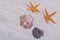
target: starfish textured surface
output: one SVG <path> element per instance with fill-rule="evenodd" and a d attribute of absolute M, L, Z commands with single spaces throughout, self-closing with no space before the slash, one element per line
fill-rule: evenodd
<path fill-rule="evenodd" d="M 53 12 L 53 13 L 49 15 L 47 10 L 45 9 L 44 8 L 46 15 L 44 17 L 46 21 L 47 24 L 49 20 L 53 23 L 56 24 L 56 22 L 50 17 L 56 14 L 56 12 Z"/>
<path fill-rule="evenodd" d="M 40 12 L 40 10 L 36 8 L 41 4 L 39 2 L 36 6 L 32 4 L 32 2 L 30 0 L 31 8 L 27 8 L 27 10 L 31 10 L 32 12 L 36 12 L 34 11 L 39 12 Z"/>

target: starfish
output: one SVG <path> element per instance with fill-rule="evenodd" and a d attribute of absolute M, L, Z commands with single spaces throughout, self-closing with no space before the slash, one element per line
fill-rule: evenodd
<path fill-rule="evenodd" d="M 33 5 L 31 1 L 30 0 L 31 8 L 27 8 L 27 10 L 32 10 L 30 11 L 34 12 L 37 11 L 35 12 L 40 12 L 37 8 L 40 4 L 40 3 L 36 5 Z"/>
<path fill-rule="evenodd" d="M 50 17 L 56 14 L 56 11 L 49 15 L 47 10 L 45 9 L 44 8 L 46 15 L 44 17 L 47 24 L 49 20 L 53 23 L 56 24 L 56 22 Z"/>

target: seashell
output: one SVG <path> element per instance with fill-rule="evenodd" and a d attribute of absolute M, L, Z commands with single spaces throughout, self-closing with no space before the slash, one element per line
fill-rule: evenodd
<path fill-rule="evenodd" d="M 31 28 L 33 24 L 33 20 L 34 20 L 32 16 L 29 14 L 25 14 L 27 15 L 22 15 L 20 18 L 20 25 L 27 29 L 27 28 Z"/>

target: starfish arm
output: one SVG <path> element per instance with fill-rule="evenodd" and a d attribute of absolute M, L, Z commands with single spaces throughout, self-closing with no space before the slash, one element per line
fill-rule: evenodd
<path fill-rule="evenodd" d="M 33 8 L 34 6 L 30 0 L 30 3 Z"/>
<path fill-rule="evenodd" d="M 37 7 L 41 4 L 39 2 L 35 7 Z"/>
<path fill-rule="evenodd" d="M 27 10 L 31 10 L 31 8 L 27 8 Z"/>
<path fill-rule="evenodd" d="M 35 11 L 31 8 L 29 8 L 26 10 L 31 10 L 33 12 Z"/>
<path fill-rule="evenodd" d="M 53 12 L 50 16 L 50 17 L 56 14 L 56 12 Z"/>
<path fill-rule="evenodd" d="M 44 9 L 47 16 L 49 16 L 47 11 L 48 10 Z"/>
<path fill-rule="evenodd" d="M 56 23 L 53 19 L 49 18 L 50 21 L 56 24 Z"/>
<path fill-rule="evenodd" d="M 48 22 L 48 20 L 46 16 L 44 16 L 44 18 L 46 22 L 47 24 Z"/>
<path fill-rule="evenodd" d="M 37 12 L 40 12 L 40 10 L 36 9 Z"/>

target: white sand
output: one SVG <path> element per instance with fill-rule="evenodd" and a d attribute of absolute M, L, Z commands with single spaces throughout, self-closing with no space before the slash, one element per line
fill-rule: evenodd
<path fill-rule="evenodd" d="M 44 31 L 44 36 L 42 38 L 38 39 L 39 40 L 60 40 L 60 0 L 4 0 L 0 0 L 0 40 L 37 40 L 37 39 L 32 36 L 32 31 L 34 27 L 37 27 Z M 19 21 L 20 23 L 19 19 L 20 21 L 19 17 L 22 15 L 24 15 L 25 14 L 31 14 L 33 16 L 34 20 L 34 25 L 29 29 L 24 29 L 21 25 L 20 27 Z M 44 13 L 44 8 L 46 8 L 47 9 L 49 13 L 56 11 L 58 11 L 56 12 L 58 13 L 51 18 L 55 20 L 53 21 L 56 21 L 57 24 L 53 24 L 52 22 L 49 22 L 47 25 L 43 17 Z M 38 8 L 40 9 L 41 13 L 35 13 L 37 12 L 33 13 L 30 11 L 26 10 L 26 8 L 30 7 L 29 4 L 30 1 L 32 1 L 33 5 L 34 4 L 40 3 L 40 6 Z"/>

